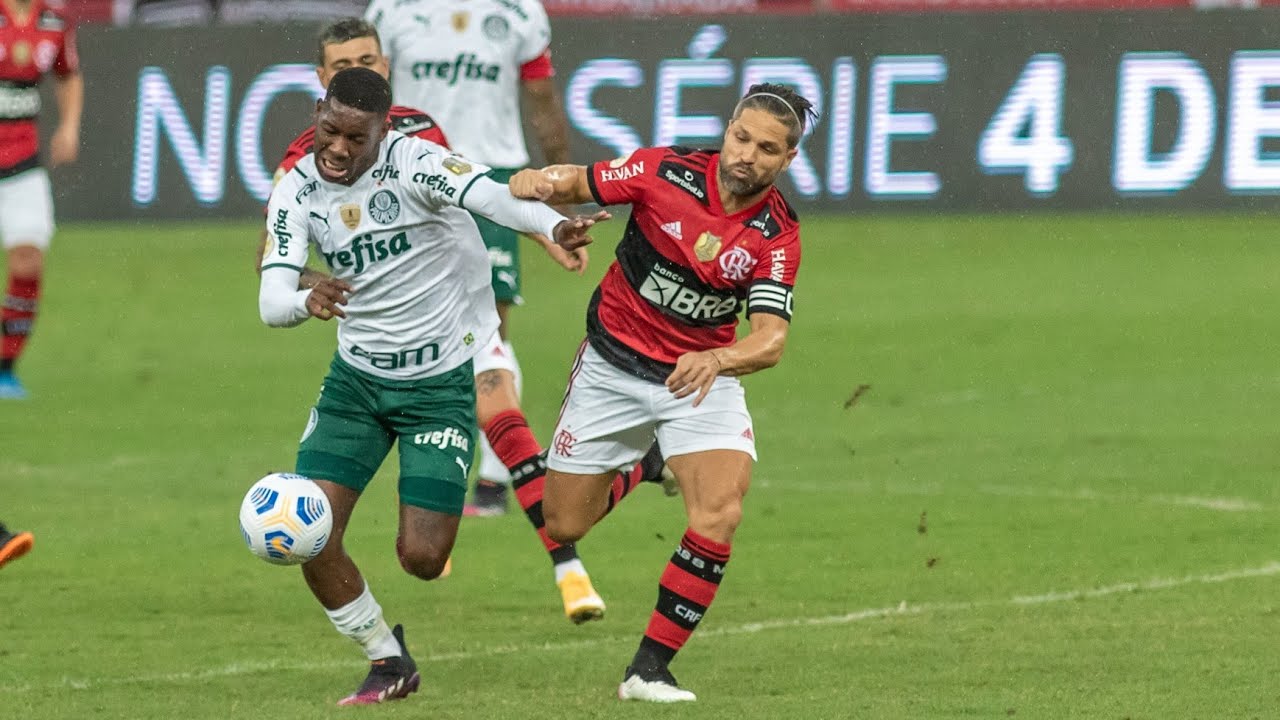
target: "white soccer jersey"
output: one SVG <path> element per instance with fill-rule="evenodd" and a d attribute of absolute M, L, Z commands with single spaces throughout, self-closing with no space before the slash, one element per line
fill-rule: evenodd
<path fill-rule="evenodd" d="M 354 367 L 377 376 L 394 379 L 415 379 L 437 375 L 460 366 L 482 348 L 498 327 L 487 252 L 473 218 L 461 207 L 472 184 L 490 170 L 430 142 L 391 131 L 383 142 L 378 163 L 351 186 L 329 183 L 316 172 L 314 154 L 305 155 L 273 190 L 268 209 L 268 246 L 263 257 L 263 272 L 280 266 L 301 270 L 306 264 L 312 244 L 335 276 L 355 287 L 344 309 L 348 317 L 338 320 L 339 355 Z"/>
<path fill-rule="evenodd" d="M 372 0 L 364 16 L 378 28 L 385 54 L 391 58 L 394 102 L 429 112 L 444 129 L 453 149 L 497 168 L 525 167 L 529 160 L 519 113 L 519 96 L 522 66 L 540 57 L 549 48 L 550 32 L 546 11 L 538 0 Z"/>

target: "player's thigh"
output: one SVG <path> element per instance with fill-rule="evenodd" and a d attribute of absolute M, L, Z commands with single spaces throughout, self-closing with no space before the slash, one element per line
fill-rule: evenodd
<path fill-rule="evenodd" d="M 473 359 L 473 366 L 476 379 L 476 403 L 478 423 L 482 429 L 495 414 L 519 407 L 519 397 L 515 382 L 516 367 L 513 356 L 502 341 L 500 334 L 496 332 Z"/>
<path fill-rule="evenodd" d="M 721 542 L 728 542 L 741 521 L 743 502 L 749 488 L 754 462 L 750 455 L 740 450 L 715 449 L 704 450 L 672 457 L 667 460 L 668 466 L 678 479 L 691 527 L 697 532 Z"/>
<path fill-rule="evenodd" d="M 609 364 L 588 343 L 584 343 L 575 361 L 559 419 L 548 450 L 547 466 L 552 470 L 577 475 L 594 475 L 631 467 L 643 457 L 653 442 L 656 419 L 653 413 L 651 394 L 658 386 L 630 375 Z"/>
<path fill-rule="evenodd" d="M 466 481 L 473 455 L 476 438 L 475 394 L 472 366 L 470 362 L 445 373 L 419 381 L 397 393 L 394 403 L 386 408 L 388 420 L 398 439 L 400 466 L 399 494 L 401 504 L 449 515 L 461 515 L 467 485 Z"/>
<path fill-rule="evenodd" d="M 352 368 L 335 356 L 300 441 L 295 472 L 316 479 L 327 480 L 346 487 L 357 493 L 363 492 L 389 451 L 394 438 L 379 419 L 379 386 L 376 380 Z"/>
<path fill-rule="evenodd" d="M 6 250 L 26 246 L 34 247 L 43 252 L 48 250 L 55 228 L 51 187 L 46 171 L 42 168 L 35 168 L 0 180 L 0 242 Z"/>

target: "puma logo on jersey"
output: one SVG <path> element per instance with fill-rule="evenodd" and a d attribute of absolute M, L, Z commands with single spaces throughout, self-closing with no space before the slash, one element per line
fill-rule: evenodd
<path fill-rule="evenodd" d="M 419 80 L 437 79 L 446 81 L 448 85 L 453 86 L 461 79 L 470 80 L 480 80 L 488 82 L 497 82 L 501 69 L 500 65 L 483 63 L 472 53 L 460 53 L 455 59 L 442 61 L 420 61 L 413 64 L 411 70 L 414 79 Z"/>
<path fill-rule="evenodd" d="M 661 225 L 659 228 L 675 240 L 682 240 L 681 220 L 667 223 Z"/>

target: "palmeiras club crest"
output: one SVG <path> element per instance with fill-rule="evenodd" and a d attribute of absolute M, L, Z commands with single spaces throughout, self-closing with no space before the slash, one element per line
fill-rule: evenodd
<path fill-rule="evenodd" d="M 383 189 L 373 194 L 368 203 L 368 211 L 373 220 L 384 225 L 394 222 L 400 214 L 400 203 L 397 197 L 389 190 Z"/>

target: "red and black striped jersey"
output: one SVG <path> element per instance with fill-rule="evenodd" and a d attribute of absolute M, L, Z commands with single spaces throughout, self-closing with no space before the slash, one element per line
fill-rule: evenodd
<path fill-rule="evenodd" d="M 425 139 L 447 148 L 448 142 L 442 130 L 430 115 L 422 111 L 402 106 L 392 106 L 388 114 L 391 124 L 391 129 L 411 136 Z M 305 130 L 289 145 L 284 157 L 278 165 L 275 176 L 277 182 L 294 167 L 300 159 L 314 150 L 315 128 L 313 124 Z"/>
<path fill-rule="evenodd" d="M 25 15 L 19 16 L 10 3 L 0 3 L 0 177 L 6 177 L 37 166 L 39 145 L 36 118 L 42 106 L 38 86 L 42 78 L 51 71 L 60 78 L 78 73 L 79 65 L 72 23 L 60 3 L 55 0 L 33 0 Z"/>
<path fill-rule="evenodd" d="M 595 200 L 601 205 L 630 204 L 634 207 L 612 264 L 592 298 L 587 317 L 588 340 L 601 355 L 620 369 L 653 382 L 664 382 L 681 354 L 734 344 L 739 313 L 769 313 L 791 320 L 795 279 L 800 260 L 799 219 L 778 190 L 772 187 L 758 204 L 728 216 L 721 205 L 717 179 L 719 152 L 675 147 L 643 148 L 624 158 L 596 163 L 588 168 L 588 182 Z"/>

